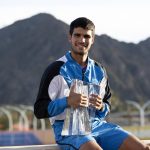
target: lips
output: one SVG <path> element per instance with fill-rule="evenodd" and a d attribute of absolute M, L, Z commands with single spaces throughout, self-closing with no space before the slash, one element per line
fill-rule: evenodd
<path fill-rule="evenodd" d="M 78 44 L 77 47 L 82 48 L 86 48 L 88 46 L 85 44 Z"/>
<path fill-rule="evenodd" d="M 78 45 L 78 48 L 82 49 L 86 47 L 83 45 Z"/>

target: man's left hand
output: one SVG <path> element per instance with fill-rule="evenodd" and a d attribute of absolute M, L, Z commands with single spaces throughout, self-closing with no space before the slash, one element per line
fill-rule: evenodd
<path fill-rule="evenodd" d="M 93 106 L 94 107 L 98 110 L 102 110 L 103 106 L 103 102 L 99 95 L 91 94 L 93 95 L 90 95 L 89 101 L 89 105 Z"/>

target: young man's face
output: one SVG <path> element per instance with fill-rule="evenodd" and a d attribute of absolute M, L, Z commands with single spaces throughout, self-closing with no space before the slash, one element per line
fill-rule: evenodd
<path fill-rule="evenodd" d="M 87 54 L 90 49 L 92 44 L 93 44 L 94 40 L 94 36 L 92 32 L 92 30 L 82 29 L 84 28 L 78 27 L 76 28 L 74 28 L 74 30 L 72 34 L 73 35 L 69 35 L 69 40 L 71 44 L 72 48 L 72 51 L 74 54 L 83 55 Z"/>

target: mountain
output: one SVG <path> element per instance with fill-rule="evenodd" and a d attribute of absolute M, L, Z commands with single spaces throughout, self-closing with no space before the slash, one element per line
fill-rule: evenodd
<path fill-rule="evenodd" d="M 145 101 L 149 99 L 150 97 L 149 89 L 150 81 L 150 68 L 149 70 L 148 65 L 150 62 L 149 58 L 150 56 L 150 40 L 146 40 L 137 44 L 131 43 L 120 42 L 107 36 L 108 35 L 103 35 L 98 37 L 95 50 L 92 52 L 95 52 L 95 56 L 97 60 L 102 60 L 104 65 L 108 71 L 108 75 L 110 79 L 110 84 L 114 92 L 118 94 L 121 98 L 127 100 Z"/>
<path fill-rule="evenodd" d="M 30 18 L 18 21 L 11 25 L 4 28 L 0 29 L 0 61 L 1 59 L 0 68 L 0 76 L 1 80 L 0 85 L 0 100 L 1 104 L 28 104 L 32 105 L 35 101 L 37 94 L 40 82 L 41 77 L 45 69 L 51 62 L 65 54 L 66 51 L 70 49 L 70 46 L 67 37 L 69 26 L 60 20 L 51 15 L 42 13 L 34 16 Z M 140 42 L 138 44 L 122 42 L 112 38 L 107 35 L 96 35 L 95 39 L 95 43 L 92 48 L 90 52 L 90 56 L 96 60 L 101 62 L 107 71 L 112 91 L 114 93 L 123 100 L 131 99 L 137 101 L 147 101 L 150 97 L 149 87 L 150 83 L 150 70 L 148 66 L 150 63 L 149 56 L 150 58 L 150 38 Z"/>

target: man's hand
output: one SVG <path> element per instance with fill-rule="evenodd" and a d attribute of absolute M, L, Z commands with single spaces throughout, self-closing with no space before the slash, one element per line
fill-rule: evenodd
<path fill-rule="evenodd" d="M 79 94 L 74 92 L 74 86 L 72 86 L 70 90 L 70 93 L 68 97 L 67 96 L 68 105 L 74 108 L 77 108 L 81 106 L 84 107 L 88 107 L 88 100 L 87 96 L 82 95 L 84 94 Z"/>
<path fill-rule="evenodd" d="M 103 106 L 103 102 L 99 95 L 92 94 L 91 96 L 90 94 L 89 101 L 89 105 L 90 105 L 94 107 L 98 110 L 102 110 Z"/>

